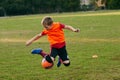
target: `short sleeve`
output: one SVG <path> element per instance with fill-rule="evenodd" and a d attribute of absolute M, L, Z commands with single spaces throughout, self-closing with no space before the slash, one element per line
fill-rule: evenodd
<path fill-rule="evenodd" d="M 65 27 L 65 25 L 60 23 L 60 27 L 63 28 Z"/>
<path fill-rule="evenodd" d="M 47 33 L 44 29 L 41 33 L 41 35 L 46 35 Z"/>

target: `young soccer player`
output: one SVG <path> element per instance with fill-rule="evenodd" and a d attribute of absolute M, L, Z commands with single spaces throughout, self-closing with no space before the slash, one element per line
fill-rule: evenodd
<path fill-rule="evenodd" d="M 78 32 L 81 30 L 71 27 L 73 26 L 66 25 L 59 22 L 54 22 L 52 18 L 47 16 L 48 17 L 44 17 L 41 22 L 41 24 L 42 24 L 44 28 L 42 32 L 38 34 L 31 39 L 26 42 L 26 46 L 28 46 L 33 42 L 36 40 L 37 40 L 43 36 L 47 35 L 48 39 L 49 43 L 50 41 L 51 51 L 49 55 L 48 55 L 40 48 L 32 50 L 32 54 L 39 54 L 43 57 L 45 57 L 45 58 L 48 62 L 53 63 L 53 62 L 58 54 L 59 58 L 59 60 L 57 66 L 58 68 L 61 64 L 61 61 L 65 66 L 69 66 L 70 65 L 70 61 L 68 57 L 68 54 L 66 48 L 66 44 L 64 34 L 63 29 L 67 29 L 72 31 L 74 32 Z"/>

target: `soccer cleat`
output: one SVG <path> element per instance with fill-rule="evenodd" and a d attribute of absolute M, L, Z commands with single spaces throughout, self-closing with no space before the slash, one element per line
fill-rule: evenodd
<path fill-rule="evenodd" d="M 62 66 L 61 65 L 61 60 L 59 56 L 57 66 L 58 67 Z"/>
<path fill-rule="evenodd" d="M 39 54 L 43 51 L 42 50 L 41 48 L 36 48 L 38 49 L 34 49 L 30 52 L 33 54 Z"/>

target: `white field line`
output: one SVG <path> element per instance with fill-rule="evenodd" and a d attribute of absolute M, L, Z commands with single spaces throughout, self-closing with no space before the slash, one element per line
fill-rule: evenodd
<path fill-rule="evenodd" d="M 74 42 L 120 42 L 120 39 L 95 39 L 85 38 L 82 38 L 78 39 L 67 39 L 67 41 Z M 10 42 L 25 42 L 29 40 L 25 39 L 14 39 L 7 38 L 3 39 L 0 39 L 0 42 L 5 42 L 3 43 Z M 38 42 L 47 42 L 47 40 L 46 40 L 40 39 L 42 40 L 35 41 Z"/>
<path fill-rule="evenodd" d="M 63 14 L 65 13 L 62 14 L 60 14 L 58 15 L 59 14 L 51 15 L 51 17 L 71 17 L 84 16 L 100 16 L 113 15 L 120 15 L 120 12 L 105 12 L 101 13 L 102 12 L 98 13 L 84 13 L 86 14 L 80 13 L 71 14 L 73 13 L 67 14 L 68 13 Z M 23 17 L 21 18 L 22 17 L 18 18 L 20 17 L 17 18 L 21 20 L 30 19 L 41 19 L 39 18 L 44 17 L 42 16 L 36 15 L 38 16 L 32 16 Z M 16 20 L 16 18 L 11 18 L 11 20 Z M 9 18 L 9 17 L 8 16 L 8 18 Z"/>

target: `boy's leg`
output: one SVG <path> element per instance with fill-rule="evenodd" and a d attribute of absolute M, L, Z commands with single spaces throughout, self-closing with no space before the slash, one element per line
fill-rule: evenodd
<path fill-rule="evenodd" d="M 57 67 L 60 67 L 62 62 L 62 61 L 58 55 L 58 58 Z"/>
<path fill-rule="evenodd" d="M 45 57 L 47 54 L 44 52 L 43 51 L 41 48 L 37 48 L 35 49 L 34 49 L 30 52 L 33 54 L 39 54 L 43 57 Z"/>
<path fill-rule="evenodd" d="M 59 55 L 62 61 L 62 62 L 65 66 L 69 66 L 70 64 L 70 63 L 67 53 L 66 47 L 65 46 L 59 49 L 59 51 L 58 55 Z"/>
<path fill-rule="evenodd" d="M 63 64 L 66 66 L 69 66 L 70 65 L 70 61 L 69 60 L 65 60 L 64 62 L 63 60 Z"/>
<path fill-rule="evenodd" d="M 58 54 L 58 50 L 55 48 L 51 48 L 50 56 L 54 59 L 55 59 Z"/>
<path fill-rule="evenodd" d="M 49 63 L 53 63 L 55 59 L 55 58 L 57 55 L 57 49 L 55 48 L 51 48 L 51 51 L 49 55 L 45 55 L 46 62 L 47 60 Z"/>

